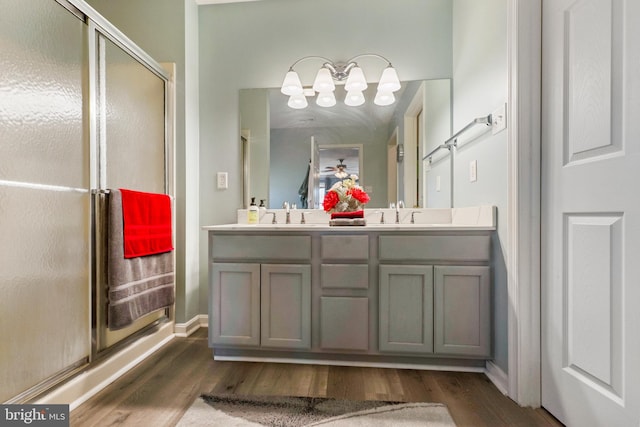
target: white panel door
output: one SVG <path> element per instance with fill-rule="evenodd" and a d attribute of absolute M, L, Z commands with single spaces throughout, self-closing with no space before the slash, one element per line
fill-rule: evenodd
<path fill-rule="evenodd" d="M 640 27 L 640 2 L 632 0 L 543 0 L 542 200 L 542 405 L 567 426 L 638 426 L 640 422 L 640 205 Z"/>

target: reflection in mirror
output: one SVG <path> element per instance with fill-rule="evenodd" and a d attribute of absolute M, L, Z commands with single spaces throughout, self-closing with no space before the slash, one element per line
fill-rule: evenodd
<path fill-rule="evenodd" d="M 329 189 L 337 182 L 352 175 L 357 175 L 361 181 L 362 144 L 352 145 L 323 145 L 315 144 L 314 152 L 312 156 L 312 165 L 318 165 L 317 169 L 313 166 L 317 173 L 312 174 L 310 182 L 310 186 L 313 190 L 308 207 L 318 209 L 322 208 L 322 204 L 326 191 Z"/>
<path fill-rule="evenodd" d="M 451 135 L 451 84 L 449 79 L 403 82 L 394 104 L 382 107 L 374 105 L 375 84 L 364 92 L 367 103 L 358 107 L 349 107 L 340 102 L 329 108 L 319 107 L 311 101 L 306 109 L 296 110 L 287 107 L 287 97 L 277 89 L 240 89 L 240 107 L 241 133 L 248 138 L 248 148 L 242 151 L 250 157 L 243 159 L 245 169 L 245 208 L 250 197 L 267 200 L 268 208 L 281 208 L 284 201 L 302 206 L 301 191 L 306 183 L 309 189 L 307 199 L 310 208 L 321 207 L 319 183 L 327 167 L 336 167 L 342 157 L 349 168 L 356 165 L 356 161 L 347 161 L 347 156 L 327 153 L 327 163 L 316 149 L 342 146 L 359 147 L 358 168 L 360 183 L 371 196 L 368 208 L 387 207 L 391 201 L 403 200 L 406 206 L 435 207 L 450 207 L 450 202 L 448 161 L 434 158 L 431 167 L 432 172 L 426 170 L 422 156 Z M 336 98 L 344 99 L 343 86 L 336 86 Z M 311 190 L 317 187 L 318 195 Z M 398 156 L 404 148 L 404 156 Z"/>

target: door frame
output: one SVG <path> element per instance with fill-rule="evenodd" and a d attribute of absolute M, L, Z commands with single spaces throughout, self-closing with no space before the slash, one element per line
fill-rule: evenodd
<path fill-rule="evenodd" d="M 507 244 L 508 298 L 510 306 L 508 312 L 508 395 L 520 405 L 525 406 L 539 407 L 541 400 L 541 321 L 540 220 L 541 194 L 540 189 L 541 171 L 540 167 L 541 131 L 540 109 L 541 105 L 541 54 L 542 0 L 508 0 L 507 12 L 508 62 L 508 103 L 507 118 L 508 140 L 508 240 Z"/>

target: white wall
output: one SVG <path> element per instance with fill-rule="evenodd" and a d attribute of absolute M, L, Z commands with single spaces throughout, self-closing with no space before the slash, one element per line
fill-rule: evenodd
<path fill-rule="evenodd" d="M 455 0 L 453 10 L 453 132 L 462 128 L 475 118 L 487 115 L 506 102 L 508 93 L 507 18 L 507 0 Z M 507 131 L 493 135 L 484 128 L 480 127 L 471 132 L 471 136 L 460 140 L 459 147 L 455 150 L 454 185 L 454 207 L 460 207 L 487 204 L 495 205 L 498 209 L 498 233 L 492 242 L 493 276 L 492 302 L 493 306 L 493 348 L 495 363 L 506 373 L 508 369 L 508 353 L 507 317 L 508 313 L 506 257 L 507 231 L 507 185 L 508 181 L 507 146 Z M 477 160 L 477 182 L 469 182 L 469 162 Z"/>
<path fill-rule="evenodd" d="M 238 89 L 279 87 L 288 68 L 295 60 L 308 55 L 322 55 L 337 61 L 344 60 L 361 53 L 377 53 L 388 57 L 398 71 L 401 81 L 451 77 L 451 0 L 405 0 L 392 2 L 385 0 L 295 0 L 269 0 L 271 1 L 199 6 L 201 144 L 200 149 L 200 221 L 204 225 L 236 222 L 236 210 L 242 206 L 242 163 L 239 139 Z M 200 291 L 200 311 L 207 312 L 208 285 L 207 268 L 201 268 Z M 215 175 L 217 171 L 228 171 L 230 189 L 224 191 L 215 189 Z M 206 233 L 201 232 L 201 265 L 206 267 L 207 247 Z M 306 69 L 297 67 L 302 76 Z M 371 61 L 370 66 L 384 65 Z"/>

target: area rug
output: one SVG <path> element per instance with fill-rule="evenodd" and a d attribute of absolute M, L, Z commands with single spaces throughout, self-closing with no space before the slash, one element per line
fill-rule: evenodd
<path fill-rule="evenodd" d="M 202 427 L 213 426 L 236 427 L 305 427 L 309 426 L 328 427 L 363 427 L 367 426 L 396 427 L 456 427 L 445 405 L 430 403 L 402 403 L 382 401 L 354 401 L 324 398 L 220 395 L 215 396 L 203 395 L 197 399 L 184 415 L 177 425 L 179 427 Z"/>

